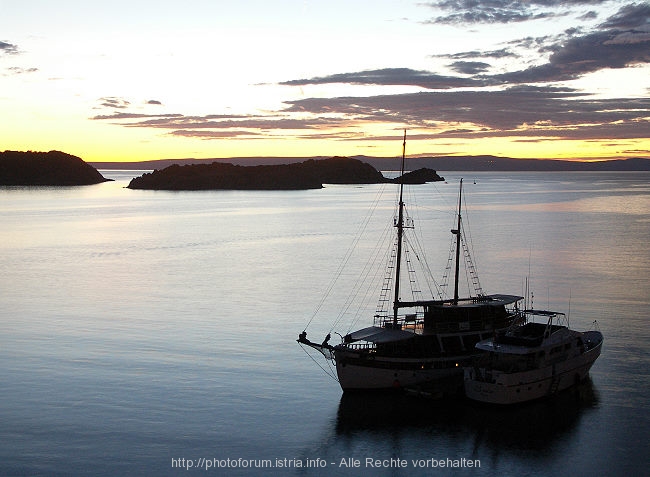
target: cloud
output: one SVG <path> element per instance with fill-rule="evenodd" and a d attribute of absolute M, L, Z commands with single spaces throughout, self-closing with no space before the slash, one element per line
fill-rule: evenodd
<path fill-rule="evenodd" d="M 169 135 L 202 139 L 214 139 L 235 138 L 245 136 L 259 136 L 260 133 L 244 130 L 223 130 L 219 131 L 203 130 L 174 130 Z"/>
<path fill-rule="evenodd" d="M 15 45 L 7 42 L 1 41 L 0 42 L 0 53 L 3 53 L 9 55 L 18 54 L 19 52 L 18 47 Z"/>
<path fill-rule="evenodd" d="M 475 50 L 451 54 L 431 55 L 432 58 L 444 58 L 462 60 L 462 59 L 479 58 L 495 58 L 497 59 L 511 57 L 518 57 L 518 55 L 506 48 L 497 50 L 483 51 Z"/>
<path fill-rule="evenodd" d="M 582 15 L 577 17 L 580 20 L 586 21 L 595 19 L 598 17 L 598 13 L 594 11 L 589 11 Z"/>
<path fill-rule="evenodd" d="M 38 68 L 33 67 L 29 68 L 15 67 L 9 67 L 5 69 L 10 72 L 8 73 L 13 75 L 33 73 L 38 71 Z"/>
<path fill-rule="evenodd" d="M 406 126 L 413 130 L 413 139 L 476 139 L 492 137 L 512 137 L 524 141 L 558 138 L 588 140 L 645 138 L 650 124 L 650 98 L 596 99 L 585 93 L 566 87 L 552 87 L 514 86 L 501 91 L 487 90 L 432 91 L 428 92 L 360 97 L 308 98 L 286 102 L 286 109 L 264 115 L 220 115 L 188 116 L 180 114 L 139 114 L 120 111 L 110 115 L 98 115 L 91 119 L 109 121 L 126 127 L 165 130 L 171 136 L 209 140 L 229 138 L 249 139 L 275 137 L 282 131 L 282 137 L 289 135 L 302 139 L 381 140 L 382 137 L 366 135 L 367 125 L 378 123 Z"/>
<path fill-rule="evenodd" d="M 403 68 L 392 68 L 335 74 L 316 78 L 285 81 L 283 85 L 299 85 L 333 83 L 384 85 L 411 85 L 431 89 L 450 89 L 464 87 L 569 81 L 599 70 L 609 68 L 622 68 L 633 65 L 650 63 L 650 5 L 633 5 L 626 5 L 600 25 L 598 30 L 586 33 L 577 28 L 570 29 L 562 34 L 554 36 L 526 37 L 510 42 L 508 48 L 483 52 L 475 51 L 462 52 L 451 55 L 437 55 L 437 57 L 460 60 L 447 65 L 454 71 L 474 76 L 469 78 L 444 75 L 426 71 Z M 469 58 L 475 58 L 516 56 L 510 48 L 534 51 L 537 56 L 549 54 L 547 62 L 524 69 L 493 75 L 480 74 L 488 70 L 489 64 L 477 61 L 460 61 Z M 537 0 L 537 4 L 542 4 L 544 0 Z M 549 4 L 558 3 L 553 0 L 549 0 Z M 469 1 L 459 2 L 468 5 Z M 491 5 L 496 2 L 486 2 Z"/>
<path fill-rule="evenodd" d="M 467 24 L 488 23 L 486 24 L 520 22 L 551 18 L 568 14 L 565 7 L 600 4 L 609 0 L 529 0 L 525 1 L 517 0 L 440 0 L 425 4 L 435 10 L 440 11 L 441 15 L 432 18 L 424 23 L 435 24 Z M 552 11 L 552 7 L 563 7 L 566 11 Z"/>
<path fill-rule="evenodd" d="M 621 7 L 617 13 L 613 15 L 598 27 L 604 29 L 631 29 L 648 26 L 650 19 L 650 4 L 646 3 L 641 3 L 639 4 L 631 4 Z"/>
<path fill-rule="evenodd" d="M 475 61 L 457 61 L 447 66 L 457 72 L 464 74 L 472 75 L 484 72 L 489 69 L 491 65 L 487 63 Z"/>
<path fill-rule="evenodd" d="M 243 137 L 265 137 L 272 136 L 278 131 L 288 132 L 292 131 L 294 135 L 311 138 L 312 132 L 326 130 L 333 126 L 339 126 L 346 123 L 348 119 L 316 117 L 298 119 L 286 114 L 276 113 L 270 113 L 266 115 L 218 115 L 188 116 L 181 114 L 149 114 L 122 112 L 117 112 L 109 115 L 97 115 L 89 119 L 96 120 L 109 121 L 122 126 L 133 128 L 144 128 L 168 130 L 170 135 L 203 139 L 217 139 Z"/>
<path fill-rule="evenodd" d="M 143 115 L 138 118 L 143 120 L 124 124 L 130 127 L 141 127 L 180 130 L 191 130 L 208 129 L 217 130 L 237 128 L 241 129 L 264 130 L 285 130 L 314 129 L 331 126 L 335 121 L 323 118 L 316 118 L 308 121 L 288 117 L 270 116 L 218 116 L 214 115 L 202 116 L 193 116 L 175 115 L 171 116 L 159 115 L 148 116 Z M 100 119 L 112 119 L 115 117 Z"/>
<path fill-rule="evenodd" d="M 600 141 L 646 138 L 650 123 L 650 97 L 604 99 L 558 84 L 605 68 L 620 68 L 650 63 L 650 4 L 631 4 L 622 7 L 614 14 L 589 30 L 579 25 L 556 35 L 530 36 L 511 41 L 503 47 L 484 51 L 472 50 L 431 57 L 451 60 L 447 66 L 453 72 L 448 74 L 407 68 L 386 68 L 338 73 L 310 78 L 292 79 L 279 83 L 286 86 L 298 86 L 337 83 L 380 86 L 415 86 L 427 90 L 419 93 L 323 98 L 305 98 L 284 102 L 285 107 L 276 111 L 247 115 L 142 114 L 131 110 L 131 103 L 126 99 L 109 96 L 99 99 L 102 107 L 110 108 L 112 114 L 98 115 L 92 118 L 132 128 L 157 129 L 173 136 L 209 140 L 236 138 L 246 139 L 287 137 L 340 140 L 375 141 L 385 138 L 368 135 L 369 125 L 381 124 L 390 127 L 410 127 L 414 139 L 436 139 L 439 145 L 446 140 L 510 137 L 517 141 L 535 142 L 560 138 Z M 452 15 L 475 6 L 474 14 L 493 15 L 491 21 L 515 21 L 517 13 L 528 18 L 538 18 L 554 6 L 560 8 L 558 15 L 573 7 L 604 3 L 599 0 L 532 0 L 525 2 L 502 0 L 447 0 L 430 3 Z M 491 60 L 522 58 L 533 54 L 536 65 L 490 75 Z M 163 106 L 159 100 L 147 100 L 146 105 Z M 596 15 L 581 13 L 592 21 Z M 499 67 L 509 66 L 504 62 L 500 62 Z"/>
<path fill-rule="evenodd" d="M 124 109 L 129 107 L 131 103 L 127 100 L 122 98 L 112 97 L 103 97 L 99 98 L 100 106 L 102 107 L 118 109 Z"/>
<path fill-rule="evenodd" d="M 155 115 L 139 113 L 133 113 L 121 112 L 119 113 L 114 113 L 110 115 L 97 115 L 89 119 L 94 120 L 115 120 L 119 121 L 122 120 L 139 119 L 157 117 L 171 118 L 178 117 L 182 117 L 182 114 L 167 114 Z"/>
<path fill-rule="evenodd" d="M 474 138 L 500 136 L 558 136 L 570 138 L 597 138 L 646 137 L 649 124 L 647 118 L 650 114 L 650 98 L 604 100 L 591 98 L 587 95 L 567 88 L 537 87 L 519 86 L 500 91 L 451 91 L 377 96 L 364 98 L 354 97 L 301 99 L 287 103 L 289 111 L 307 112 L 316 115 L 326 113 L 353 116 L 357 122 L 386 122 L 388 118 L 394 122 L 412 127 L 438 130 L 434 137 L 470 137 Z"/>
<path fill-rule="evenodd" d="M 554 52 L 550 56 L 547 63 L 526 69 L 493 76 L 489 79 L 503 83 L 524 83 L 553 82 L 571 80 L 592 72 L 607 68 L 622 68 L 632 65 L 650 62 L 650 31 L 635 30 L 625 31 L 611 30 L 609 31 L 600 31 L 569 39 L 563 44 L 556 47 Z"/>
<path fill-rule="evenodd" d="M 408 69 L 410 68 L 384 68 L 386 69 L 368 70 L 357 72 L 333 74 L 328 76 L 286 81 L 280 85 L 299 86 L 313 84 L 321 84 L 342 83 L 362 85 L 408 85 L 417 86 L 429 89 L 444 89 L 477 86 L 478 84 L 475 80 L 451 76 L 440 75 L 427 71 Z"/>

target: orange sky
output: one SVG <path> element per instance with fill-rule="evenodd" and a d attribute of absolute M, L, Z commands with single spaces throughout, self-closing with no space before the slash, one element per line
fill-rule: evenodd
<path fill-rule="evenodd" d="M 525 158 L 592 159 L 650 157 L 650 5 L 617 1 L 531 2 L 495 1 L 477 5 L 472 2 L 342 2 L 241 2 L 225 6 L 217 2 L 195 1 L 191 10 L 174 2 L 113 2 L 79 8 L 78 1 L 39 2 L 39 8 L 19 2 L 4 6 L 0 26 L 0 150 L 61 150 L 92 162 L 218 157 L 367 155 L 396 156 L 402 129 L 409 130 L 409 155 L 491 155 Z"/>

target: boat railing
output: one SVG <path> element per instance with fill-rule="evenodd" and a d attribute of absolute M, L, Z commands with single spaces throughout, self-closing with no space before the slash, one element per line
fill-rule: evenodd
<path fill-rule="evenodd" d="M 393 316 L 383 315 L 375 315 L 374 320 L 374 325 L 384 328 L 388 328 L 408 330 L 414 330 L 423 329 L 424 325 L 424 312 L 419 312 L 415 313 L 398 315 L 397 320 L 397 326 L 395 326 L 395 321 Z"/>
<path fill-rule="evenodd" d="M 373 349 L 375 349 L 375 347 L 374 343 L 362 342 L 356 342 L 352 343 L 349 343 L 345 344 L 345 347 L 352 350 L 359 351 L 369 351 Z"/>

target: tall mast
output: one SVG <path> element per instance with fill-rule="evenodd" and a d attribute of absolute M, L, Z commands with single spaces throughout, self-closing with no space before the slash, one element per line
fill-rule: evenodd
<path fill-rule="evenodd" d="M 458 286 L 459 284 L 459 268 L 460 258 L 461 236 L 461 208 L 462 188 L 463 180 L 461 177 L 460 182 L 457 222 L 457 229 L 451 231 L 456 235 L 455 267 L 454 286 L 454 304 L 457 305 L 459 300 Z"/>
<path fill-rule="evenodd" d="M 399 202 L 398 218 L 396 226 L 397 228 L 397 246 L 396 269 L 395 281 L 394 300 L 394 306 L 393 327 L 397 329 L 398 319 L 399 300 L 400 284 L 401 256 L 402 252 L 402 246 L 404 223 L 403 211 L 404 207 L 403 198 L 404 181 L 403 179 L 405 167 L 406 128 L 404 131 L 403 150 L 401 166 L 401 172 Z"/>

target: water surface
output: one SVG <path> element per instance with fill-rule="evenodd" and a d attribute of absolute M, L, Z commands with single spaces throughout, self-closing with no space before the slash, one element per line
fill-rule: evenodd
<path fill-rule="evenodd" d="M 529 276 L 536 306 L 570 312 L 571 327 L 588 330 L 596 319 L 605 337 L 604 351 L 578 395 L 569 392 L 554 399 L 508 409 L 496 409 L 466 402 L 440 403 L 393 397 L 343 396 L 337 383 L 324 374 L 294 341 L 323 302 L 307 330 L 314 339 L 329 332 L 378 237 L 390 228 L 396 193 L 388 186 L 333 186 L 311 191 L 259 191 L 163 192 L 125 190 L 131 172 L 116 172 L 115 182 L 70 188 L 0 188 L 0 384 L 0 475 L 187 475 L 181 463 L 213 467 L 228 459 L 237 466 L 208 470 L 217 475 L 642 475 L 648 466 L 649 379 L 650 233 L 650 175 L 643 173 L 480 173 L 465 177 L 472 240 L 482 285 L 487 293 L 522 293 L 525 277 Z M 420 206 L 414 215 L 435 273 L 446 265 L 459 174 L 446 173 L 447 182 L 414 187 L 407 200 Z M 416 468 L 413 461 L 479 460 L 480 468 Z M 372 316 L 351 307 L 336 330 L 369 325 Z M 360 235 L 356 250 L 326 300 L 322 300 L 348 251 Z M 407 460 L 408 467 L 366 467 L 366 458 Z M 265 459 L 284 468 L 254 468 Z M 339 467 L 357 458 L 360 468 Z M 295 468 L 308 462 L 323 467 Z"/>

